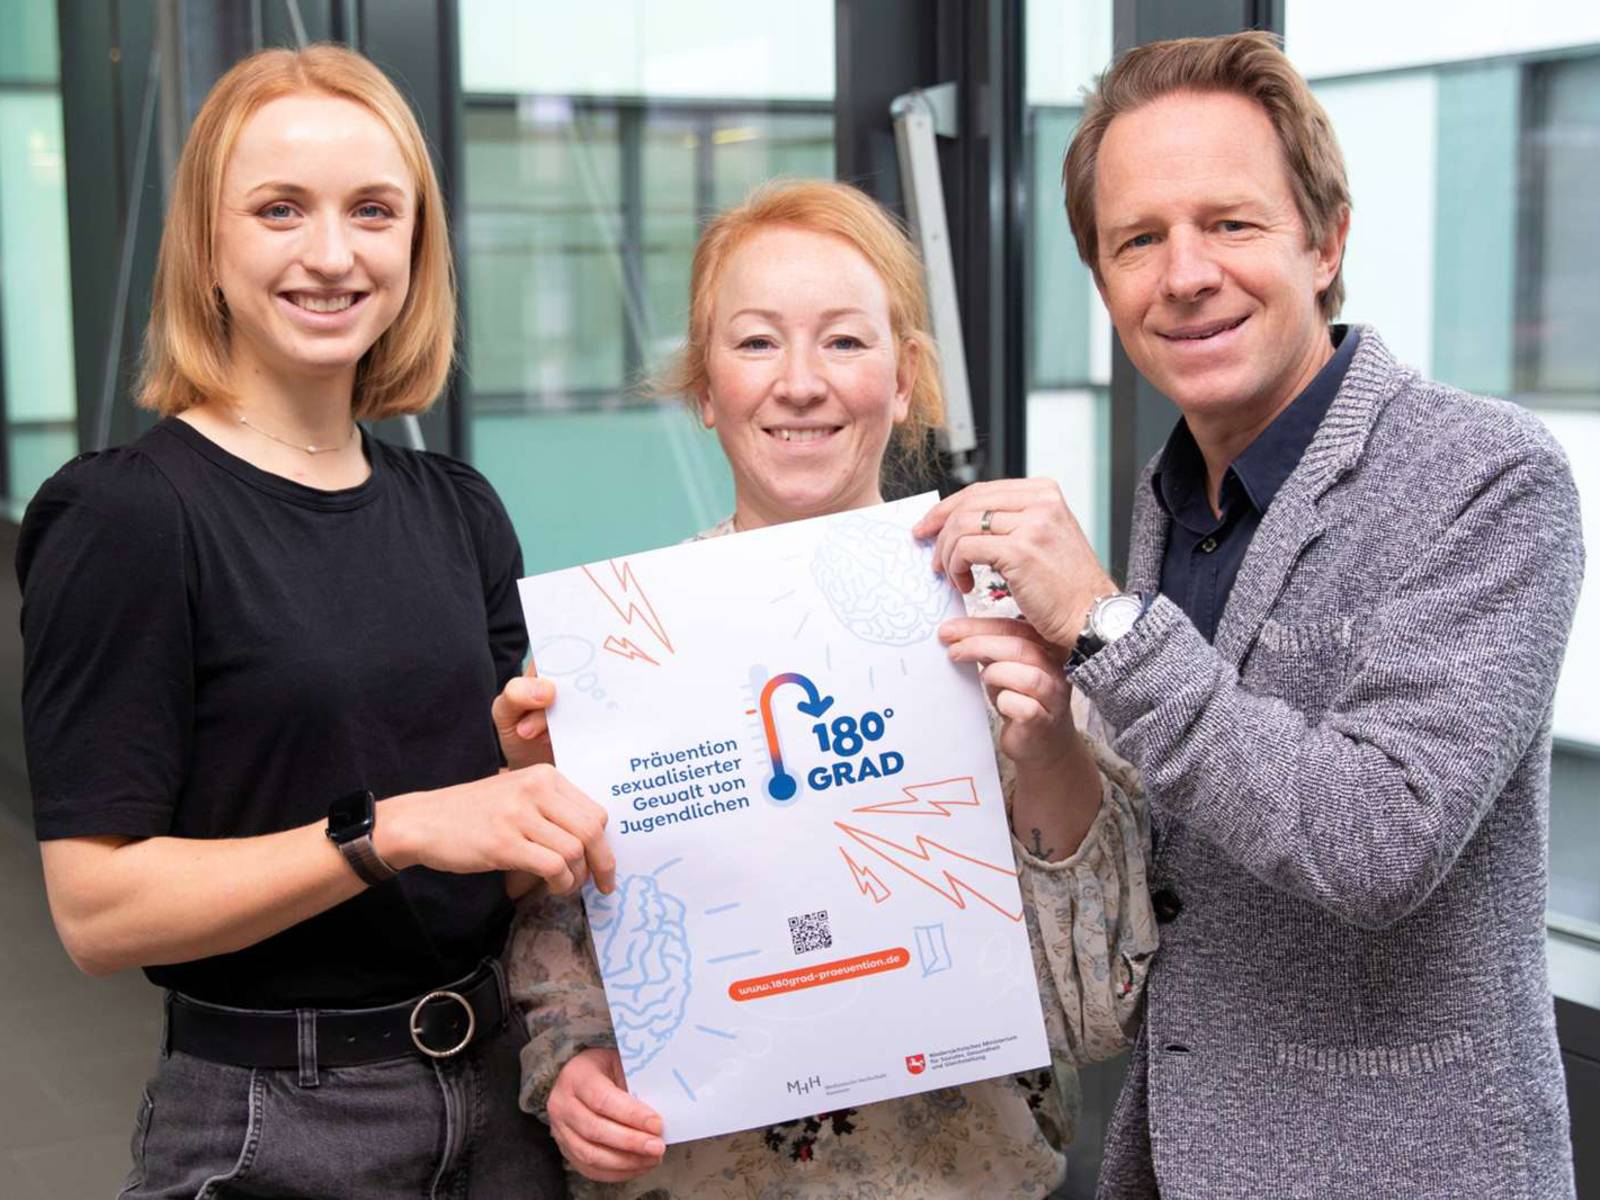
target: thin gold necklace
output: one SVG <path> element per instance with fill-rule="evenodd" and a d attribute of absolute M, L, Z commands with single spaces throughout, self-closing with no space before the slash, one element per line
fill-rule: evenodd
<path fill-rule="evenodd" d="M 233 413 L 238 424 L 258 434 L 286 446 L 314 456 L 320 454 L 342 449 L 349 445 L 356 438 L 357 424 L 352 420 L 349 436 L 340 444 L 329 446 L 320 446 L 296 443 L 280 437 L 252 423 L 243 415 L 237 412 Z"/>

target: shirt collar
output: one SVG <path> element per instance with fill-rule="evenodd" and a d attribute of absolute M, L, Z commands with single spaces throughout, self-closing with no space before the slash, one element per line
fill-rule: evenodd
<path fill-rule="evenodd" d="M 1170 519 L 1197 534 L 1212 533 L 1222 522 L 1211 512 L 1206 487 L 1206 470 L 1203 457 L 1185 421 L 1181 418 L 1167 440 L 1157 469 L 1151 478 L 1156 498 Z"/>
<path fill-rule="evenodd" d="M 1359 330 L 1338 324 L 1329 329 L 1336 352 L 1298 396 L 1283 410 L 1231 464 L 1220 495 L 1225 519 L 1229 513 L 1229 475 L 1258 513 L 1264 514 L 1281 487 L 1295 469 L 1336 396 L 1360 340 Z M 1169 517 L 1199 532 L 1211 532 L 1220 522 L 1211 512 L 1206 493 L 1205 462 L 1185 420 L 1181 418 L 1169 437 L 1152 480 L 1156 498 Z"/>

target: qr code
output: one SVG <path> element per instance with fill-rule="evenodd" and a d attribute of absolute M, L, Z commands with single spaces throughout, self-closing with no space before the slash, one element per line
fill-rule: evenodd
<path fill-rule="evenodd" d="M 799 955 L 815 950 L 830 948 L 833 944 L 829 921 L 829 913 L 825 910 L 788 917 L 788 921 L 794 954 Z"/>

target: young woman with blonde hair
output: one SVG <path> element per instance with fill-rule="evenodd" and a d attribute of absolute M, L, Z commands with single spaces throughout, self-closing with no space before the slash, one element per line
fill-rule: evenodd
<path fill-rule="evenodd" d="M 179 165 L 160 253 L 141 402 L 165 418 L 130 446 L 75 459 L 43 487 L 26 515 L 17 564 L 24 588 L 24 717 L 38 833 L 53 916 L 69 954 L 90 974 L 139 966 L 168 993 L 165 1044 L 139 1111 L 127 1197 L 251 1195 L 506 1197 L 564 1193 L 550 1135 L 516 1109 L 518 1053 L 528 1036 L 509 1012 L 498 955 L 512 914 L 509 895 L 540 877 L 554 892 L 611 879 L 603 812 L 546 765 L 504 773 L 489 706 L 526 651 L 516 592 L 521 556 L 504 509 L 482 476 L 447 457 L 390 448 L 356 423 L 425 409 L 443 387 L 454 351 L 455 303 L 442 200 L 418 125 L 394 86 L 365 58 L 334 46 L 258 53 L 223 76 L 198 114 Z"/>
<path fill-rule="evenodd" d="M 880 503 L 886 449 L 896 439 L 913 460 L 943 416 L 919 258 L 885 210 L 856 189 L 828 180 L 770 184 L 709 224 L 695 253 L 687 346 L 662 383 L 717 434 L 734 473 L 735 512 L 703 538 Z M 661 1200 L 732 1200 L 745 1197 L 890 1198 L 1044 1197 L 1062 1182 L 1074 1111 L 1046 1069 L 666 1148 L 660 1116 L 626 1091 L 605 998 L 579 904 L 570 899 L 529 906 L 520 914 L 507 952 L 512 993 L 527 1009 L 533 1040 L 524 1052 L 523 1105 L 547 1118 L 572 1169 L 574 1194 Z M 958 661 L 980 661 L 998 716 L 997 742 L 1047 1028 L 1062 1069 L 1117 1053 L 1134 1021 L 1156 931 L 1145 879 L 1144 815 L 1129 771 L 1095 737 L 1092 717 L 1074 710 L 1060 664 L 1016 616 L 1000 579 L 991 576 L 967 602 L 973 616 L 948 622 L 941 633 Z M 524 714 L 506 751 L 512 763 L 536 761 L 549 751 L 541 702 L 526 679 L 508 684 L 501 709 Z"/>

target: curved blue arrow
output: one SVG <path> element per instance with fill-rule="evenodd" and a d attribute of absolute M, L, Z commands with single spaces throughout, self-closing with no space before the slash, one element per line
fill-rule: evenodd
<path fill-rule="evenodd" d="M 768 750 L 774 773 L 767 786 L 770 797 L 781 803 L 793 799 L 798 787 L 797 781 L 784 770 L 779 738 L 772 710 L 772 696 L 777 689 L 786 684 L 797 684 L 806 691 L 808 699 L 798 703 L 796 708 L 807 715 L 820 718 L 833 704 L 833 697 L 821 695 L 815 685 L 806 676 L 789 672 L 772 677 L 765 686 L 760 696 L 760 710 L 765 729 Z"/>

